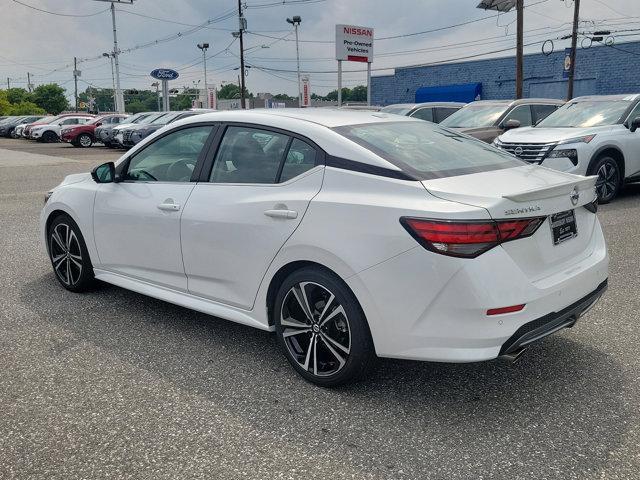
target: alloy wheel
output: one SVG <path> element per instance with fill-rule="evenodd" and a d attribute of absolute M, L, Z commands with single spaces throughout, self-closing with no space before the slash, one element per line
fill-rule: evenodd
<path fill-rule="evenodd" d="M 607 160 L 598 168 L 597 173 L 598 178 L 596 182 L 596 187 L 600 201 L 608 201 L 615 195 L 619 182 L 619 174 L 617 166 L 612 162 L 614 161 Z"/>
<path fill-rule="evenodd" d="M 351 331 L 346 311 L 333 293 L 320 284 L 312 282 L 300 282 L 292 287 L 284 297 L 280 314 L 280 321 L 284 343 L 292 358 L 307 372 L 316 376 L 325 377 L 336 374 L 346 365 L 351 349 Z"/>
<path fill-rule="evenodd" d="M 59 223 L 51 230 L 49 246 L 52 263 L 57 276 L 66 286 L 74 286 L 80 281 L 83 271 L 83 263 L 82 252 L 79 240 L 70 225 L 63 223 Z"/>
<path fill-rule="evenodd" d="M 80 135 L 79 139 L 78 140 L 81 146 L 84 147 L 89 147 L 92 145 L 92 141 L 90 137 L 87 135 Z"/>

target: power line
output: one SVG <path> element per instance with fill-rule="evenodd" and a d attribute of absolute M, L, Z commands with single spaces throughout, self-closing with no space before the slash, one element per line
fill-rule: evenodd
<path fill-rule="evenodd" d="M 110 8 L 107 8 L 94 13 L 88 14 L 67 14 L 56 12 L 46 10 L 24 3 L 19 0 L 13 0 L 14 3 L 17 3 L 31 9 L 35 10 L 39 12 L 58 16 L 69 17 L 90 17 L 98 15 L 106 12 L 110 10 Z"/>

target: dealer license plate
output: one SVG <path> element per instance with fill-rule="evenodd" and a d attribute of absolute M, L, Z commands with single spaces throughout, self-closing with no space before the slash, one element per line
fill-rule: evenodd
<path fill-rule="evenodd" d="M 554 245 L 558 245 L 577 236 L 577 228 L 574 210 L 570 210 L 551 215 L 550 219 L 553 241 Z"/>

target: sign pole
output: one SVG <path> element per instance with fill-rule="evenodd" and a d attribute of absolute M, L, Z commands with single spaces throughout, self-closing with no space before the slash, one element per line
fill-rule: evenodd
<path fill-rule="evenodd" d="M 339 108 L 342 104 L 342 60 L 338 60 L 338 106 Z"/>
<path fill-rule="evenodd" d="M 164 79 L 162 81 L 162 87 L 163 107 L 163 111 L 167 112 L 170 111 L 170 104 L 169 95 L 168 80 Z"/>
<path fill-rule="evenodd" d="M 371 62 L 367 62 L 367 105 L 371 107 Z"/>

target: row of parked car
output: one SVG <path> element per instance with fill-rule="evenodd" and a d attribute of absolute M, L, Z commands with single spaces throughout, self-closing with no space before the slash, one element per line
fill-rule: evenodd
<path fill-rule="evenodd" d="M 596 187 L 600 203 L 607 203 L 616 197 L 625 183 L 640 180 L 640 113 L 640 94 L 578 97 L 566 103 L 552 99 L 527 99 L 511 101 L 489 100 L 472 102 L 468 104 L 436 103 L 392 105 L 382 108 L 382 112 L 405 115 L 432 121 L 482 140 L 527 162 L 538 164 L 557 170 L 582 175 L 597 175 Z"/>
<path fill-rule="evenodd" d="M 54 116 L 32 116 L 0 117 L 0 136 L 29 139 L 44 142 L 54 142 L 63 141 L 77 147 L 89 147 L 99 142 L 110 148 L 130 148 L 160 128 L 175 121 L 207 111 L 208 110 L 191 110 L 172 112 L 144 112 L 133 115 L 117 114 L 109 114 L 95 115 L 83 113 L 67 113 Z"/>

